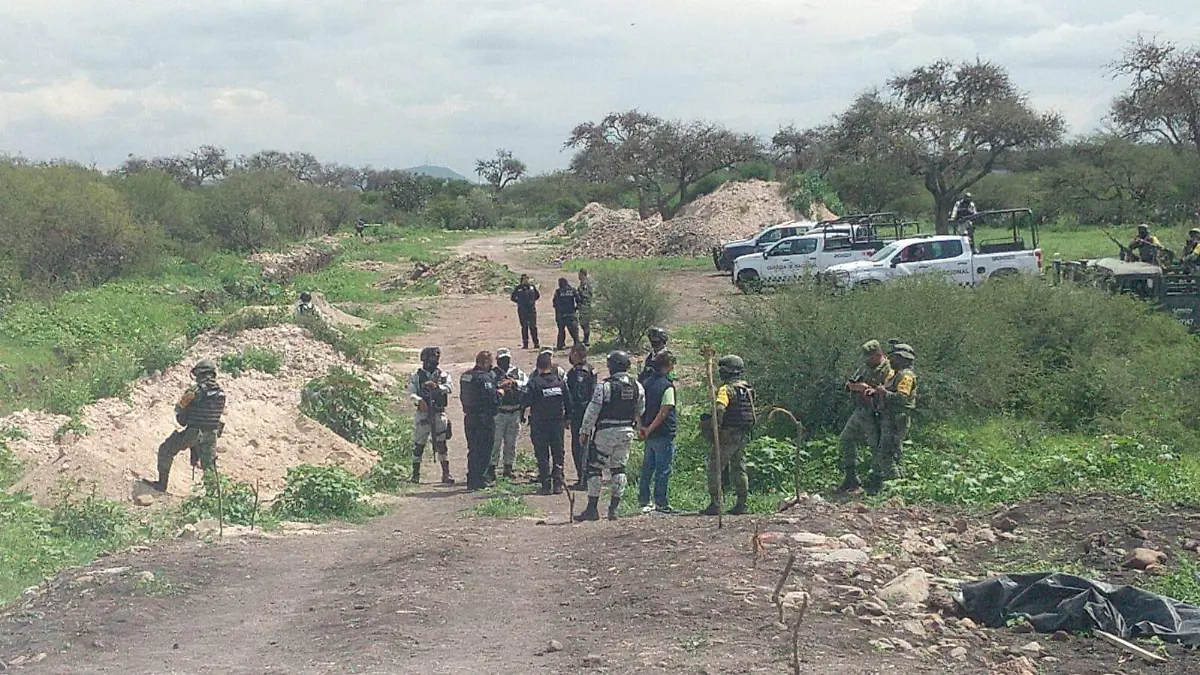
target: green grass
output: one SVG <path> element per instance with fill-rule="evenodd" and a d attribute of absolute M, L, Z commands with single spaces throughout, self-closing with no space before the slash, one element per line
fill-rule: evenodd
<path fill-rule="evenodd" d="M 318 272 L 297 275 L 293 283 L 296 289 L 308 290 L 321 292 L 329 302 L 384 303 L 388 301 L 391 294 L 375 286 L 385 278 L 380 273 L 357 269 L 344 265 L 340 258 L 331 266 Z"/>
<path fill-rule="evenodd" d="M 477 517 L 512 518 L 518 518 L 533 515 L 534 511 L 524 500 L 521 496 L 510 495 L 494 497 L 472 508 L 471 513 Z"/>
<path fill-rule="evenodd" d="M 249 370 L 255 370 L 270 374 L 277 374 L 281 368 L 284 355 L 274 350 L 254 347 L 249 347 L 239 353 L 226 354 L 220 358 L 220 371 L 237 377 Z"/>
<path fill-rule="evenodd" d="M 381 228 L 373 228 L 370 232 L 378 241 L 367 242 L 356 237 L 344 240 L 342 252 L 338 260 L 350 261 L 377 260 L 387 262 L 407 262 L 439 260 L 449 255 L 449 250 L 472 236 L 481 236 L 476 232 L 462 232 L 431 229 L 411 229 L 389 226 Z"/>
<path fill-rule="evenodd" d="M 1056 254 L 1060 255 L 1062 260 L 1076 260 L 1089 258 L 1116 257 L 1119 253 L 1118 247 L 1106 236 L 1104 228 L 1096 225 L 1074 229 L 1055 227 L 1039 231 L 1039 244 L 1043 251 L 1046 264 L 1053 260 Z M 1163 245 L 1178 252 L 1186 237 L 1187 227 L 1155 229 L 1154 232 Z M 1135 228 L 1131 227 L 1108 228 L 1108 232 L 1122 244 L 1128 244 L 1135 234 Z"/>
<path fill-rule="evenodd" d="M 1172 598 L 1188 604 L 1200 606 L 1200 580 L 1197 576 L 1200 572 L 1200 560 L 1192 553 L 1179 551 L 1174 559 L 1170 560 L 1168 564 L 1168 573 L 1162 576 L 1152 577 L 1147 586 L 1147 590 Z"/>

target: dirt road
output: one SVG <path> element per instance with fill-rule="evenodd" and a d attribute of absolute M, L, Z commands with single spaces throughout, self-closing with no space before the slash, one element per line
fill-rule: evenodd
<path fill-rule="evenodd" d="M 786 548 L 772 544 L 757 554 L 751 545 L 754 532 L 810 530 L 836 537 L 853 530 L 868 536 L 861 513 L 828 505 L 798 512 L 791 518 L 734 519 L 720 532 L 713 520 L 687 516 L 627 518 L 620 521 L 569 525 L 566 497 L 528 497 L 539 516 L 511 521 L 474 517 L 469 510 L 484 498 L 458 488 L 424 485 L 399 499 L 393 512 L 361 526 L 333 525 L 316 533 L 230 539 L 207 543 L 182 540 L 101 560 L 88 570 L 73 570 L 0 614 L 0 671 L 40 673 L 752 673 L 790 673 L 790 644 L 768 599 L 782 569 Z M 872 647 L 869 640 L 895 634 L 898 622 L 854 615 L 829 604 L 832 584 L 872 586 L 888 579 L 901 564 L 885 555 L 871 574 L 842 565 L 803 569 L 799 577 L 820 590 L 804 631 L 802 672 L 831 674 L 989 672 L 988 659 L 954 660 L 944 652 L 903 654 Z M 440 298 L 428 304 L 427 329 L 406 346 L 442 345 L 445 364 L 456 378 L 480 348 L 517 347 L 515 316 L 507 297 Z M 528 262 L 512 236 L 473 241 L 466 245 L 550 282 L 557 271 Z M 715 283 L 703 272 L 675 274 L 676 289 Z M 918 517 L 905 510 L 879 526 L 879 537 Z M 465 449 L 461 438 L 450 446 L 458 478 L 463 478 Z M 536 355 L 520 350 L 517 361 L 527 369 Z M 689 303 L 692 321 L 705 303 Z"/>

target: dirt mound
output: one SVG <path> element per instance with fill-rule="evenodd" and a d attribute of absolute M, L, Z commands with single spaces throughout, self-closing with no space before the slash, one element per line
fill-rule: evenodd
<path fill-rule="evenodd" d="M 56 433 L 70 418 L 43 412 L 22 411 L 0 419 L 0 425 L 21 428 L 29 438 L 9 444 L 28 469 L 13 490 L 30 492 L 44 503 L 61 481 L 87 489 L 94 484 L 100 496 L 127 500 L 142 492 L 137 479 L 156 477 L 156 448 L 175 429 L 173 405 L 185 388 L 191 384 L 190 367 L 197 359 L 219 357 L 252 346 L 269 348 L 286 355 L 278 376 L 248 371 L 240 377 L 220 377 L 228 398 L 225 431 L 218 444 L 220 470 L 234 478 L 252 483 L 259 479 L 265 494 L 281 490 L 287 467 L 303 463 L 340 464 L 359 474 L 374 464 L 375 455 L 350 443 L 299 412 L 300 389 L 308 380 L 325 374 L 331 365 L 355 368 L 328 345 L 312 340 L 302 329 L 291 325 L 245 331 L 234 336 L 205 335 L 191 348 L 185 361 L 161 374 L 144 378 L 136 383 L 128 399 L 105 399 L 86 407 L 79 416 L 89 431 L 80 438 L 68 433 L 56 440 Z M 169 494 L 184 497 L 192 491 L 187 452 L 175 458 Z M 395 385 L 388 376 L 373 376 L 379 386 Z"/>
<path fill-rule="evenodd" d="M 684 207 L 675 218 L 665 222 L 657 214 L 643 221 L 634 210 L 612 210 L 594 202 L 551 232 L 551 236 L 572 236 L 573 240 L 562 249 L 562 257 L 609 258 L 706 255 L 712 246 L 723 241 L 751 236 L 767 225 L 801 218 L 783 199 L 781 183 L 757 180 L 725 183 L 715 191 Z"/>
<path fill-rule="evenodd" d="M 518 276 L 505 265 L 495 262 L 486 256 L 475 254 L 457 255 L 435 263 L 416 262 L 410 272 L 392 277 L 381 282 L 377 286 L 384 290 L 398 290 L 409 286 L 421 284 L 433 284 L 441 294 L 464 295 L 493 293 L 504 291 L 516 282 Z"/>
<path fill-rule="evenodd" d="M 274 283 L 287 284 L 298 274 L 316 272 L 330 265 L 340 248 L 340 241 L 344 236 L 327 235 L 302 244 L 291 246 L 282 252 L 263 252 L 252 255 L 249 260 L 263 268 L 263 278 Z"/>
<path fill-rule="evenodd" d="M 347 326 L 357 329 L 365 329 L 375 326 L 374 322 L 347 313 L 342 311 L 327 301 L 322 293 L 312 292 L 313 304 L 323 319 L 335 326 Z"/>

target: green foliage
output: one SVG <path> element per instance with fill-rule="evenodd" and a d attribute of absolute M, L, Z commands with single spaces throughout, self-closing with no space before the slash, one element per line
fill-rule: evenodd
<path fill-rule="evenodd" d="M 72 417 L 66 422 L 65 422 L 56 429 L 53 435 L 53 439 L 57 444 L 65 438 L 68 433 L 73 434 L 78 437 L 86 436 L 91 431 L 82 420 L 77 417 Z"/>
<path fill-rule="evenodd" d="M 278 374 L 283 363 L 283 354 L 271 349 L 255 347 L 248 347 L 241 352 L 222 355 L 220 362 L 220 371 L 238 377 L 246 370 L 255 370 L 270 374 Z"/>
<path fill-rule="evenodd" d="M 21 476 L 22 464 L 8 446 L 7 441 L 18 440 L 23 433 L 19 429 L 8 427 L 0 428 L 0 491 L 13 483 Z"/>
<path fill-rule="evenodd" d="M 524 500 L 521 496 L 510 495 L 493 497 L 484 502 L 473 507 L 472 514 L 478 517 L 517 518 L 532 515 L 533 510 Z"/>
<path fill-rule="evenodd" d="M 1153 577 L 1148 586 L 1148 590 L 1177 600 L 1184 603 L 1194 605 L 1200 605 L 1200 562 L 1191 554 L 1181 551 L 1171 567 L 1169 573 L 1163 576 Z"/>
<path fill-rule="evenodd" d="M 383 279 L 382 274 L 341 265 L 334 265 L 315 273 L 297 275 L 293 285 L 300 289 L 313 289 L 320 290 L 329 302 L 383 303 L 388 301 L 388 293 L 375 286 Z"/>
<path fill-rule="evenodd" d="M 594 311 L 594 317 L 604 328 L 616 332 L 616 344 L 624 349 L 636 349 L 649 328 L 663 323 L 670 311 L 670 298 L 659 282 L 657 275 L 646 271 L 629 271 L 621 274 L 596 274 L 597 286 Z"/>
<path fill-rule="evenodd" d="M 374 346 L 360 334 L 345 333 L 329 324 L 318 316 L 307 314 L 293 316 L 292 321 L 297 325 L 305 329 L 312 338 L 326 343 L 351 360 L 361 364 L 369 364 L 374 362 Z"/>
<path fill-rule="evenodd" d="M 61 489 L 50 515 L 50 525 L 58 535 L 71 539 L 87 539 L 102 542 L 116 541 L 128 535 L 132 527 L 132 519 L 122 504 L 101 498 L 93 491 L 81 498 L 68 489 Z"/>
<path fill-rule="evenodd" d="M 383 395 L 373 390 L 367 379 L 336 365 L 324 377 L 315 379 L 306 384 L 301 393 L 301 412 L 328 427 L 343 438 L 353 443 L 360 444 L 375 430 L 386 416 L 388 401 Z"/>
<path fill-rule="evenodd" d="M 217 520 L 219 512 L 223 512 L 224 522 L 228 524 L 249 526 L 252 522 L 260 526 L 266 521 L 269 526 L 275 518 L 273 513 L 261 508 L 261 504 L 256 505 L 255 488 L 247 483 L 239 481 L 225 475 L 220 475 L 220 500 L 218 496 L 218 472 L 205 472 L 201 489 L 190 496 L 179 506 L 179 514 L 185 521 L 194 522 L 208 519 Z"/>
<path fill-rule="evenodd" d="M 792 175 L 787 184 L 787 202 L 800 214 L 810 218 L 814 216 L 814 205 L 822 205 L 835 213 L 843 212 L 844 207 L 840 198 L 837 193 L 824 178 L 816 170 Z"/>
<path fill-rule="evenodd" d="M 793 442 L 775 439 L 766 435 L 755 439 L 748 444 L 745 453 L 745 460 L 750 489 L 759 492 L 770 492 L 787 491 L 792 487 L 796 466 L 797 450 Z"/>
<path fill-rule="evenodd" d="M 247 330 L 267 328 L 278 325 L 284 321 L 286 314 L 282 309 L 263 310 L 258 308 L 245 308 L 230 316 L 215 327 L 216 331 L 226 335 L 233 335 Z"/>
<path fill-rule="evenodd" d="M 359 499 L 366 493 L 361 480 L 340 466 L 327 466 L 300 465 L 288 468 L 285 487 L 275 504 L 276 511 L 282 518 L 318 522 L 334 519 L 348 519 L 361 517 L 365 510 Z"/>

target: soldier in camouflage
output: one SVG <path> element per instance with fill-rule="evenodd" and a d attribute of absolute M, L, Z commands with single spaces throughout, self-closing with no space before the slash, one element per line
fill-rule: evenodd
<path fill-rule="evenodd" d="M 912 367 L 915 360 L 915 350 L 904 342 L 892 346 L 889 356 L 892 373 L 884 384 L 875 389 L 875 398 L 880 401 L 880 444 L 874 458 L 872 472 L 866 483 L 867 493 L 877 494 L 882 488 L 884 482 L 897 477 L 897 468 L 901 461 L 902 447 L 910 425 L 912 413 L 916 406 L 916 376 Z"/>
<path fill-rule="evenodd" d="M 865 365 L 845 384 L 845 388 L 854 398 L 855 410 L 845 425 L 841 434 L 842 466 L 845 478 L 836 492 L 845 494 L 857 491 L 860 487 L 857 471 L 859 445 L 865 442 L 875 457 L 879 455 L 880 428 L 879 399 L 876 395 L 876 388 L 885 384 L 892 374 L 891 367 L 878 340 L 871 340 L 860 346 Z"/>
<path fill-rule="evenodd" d="M 727 512 L 731 515 L 742 515 L 747 511 L 748 483 L 745 461 L 745 449 L 756 422 L 754 390 L 744 378 L 744 361 L 739 355 L 726 355 L 717 362 L 722 385 L 716 391 L 717 422 L 720 457 L 715 450 L 709 453 L 707 468 L 710 503 L 699 515 L 714 516 L 719 514 L 719 485 L 717 464 L 729 467 L 730 481 L 736 494 L 736 504 Z"/>
<path fill-rule="evenodd" d="M 206 471 L 216 471 L 216 442 L 223 426 L 221 419 L 226 403 L 226 396 L 217 382 L 217 367 L 213 361 L 205 359 L 198 362 L 191 371 L 196 383 L 185 392 L 175 407 L 176 422 L 185 428 L 172 433 L 159 447 L 157 453 L 158 480 L 146 483 L 160 492 L 167 492 L 170 472 L 175 456 L 184 449 L 191 450 L 191 464 Z"/>
<path fill-rule="evenodd" d="M 420 354 L 422 365 L 410 378 L 407 391 L 416 409 L 413 434 L 414 442 L 411 483 L 419 483 L 422 462 L 426 445 L 431 439 L 433 447 L 442 470 L 441 482 L 449 486 L 455 483 L 450 473 L 447 442 L 452 432 L 446 412 L 449 397 L 452 393 L 452 384 L 448 374 L 440 369 L 440 347 L 430 346 L 423 349 Z"/>
<path fill-rule="evenodd" d="M 608 510 L 608 520 L 616 520 L 619 506 L 627 480 L 625 468 L 633 438 L 640 429 L 646 403 L 644 389 L 628 372 L 632 361 L 626 352 L 616 351 L 609 354 L 607 362 L 610 377 L 596 385 L 584 416 L 580 437 L 581 444 L 589 449 L 587 475 L 588 507 L 574 520 L 579 521 L 599 521 L 598 504 L 601 495 L 603 473 L 608 472 L 610 481 L 610 500 Z"/>

